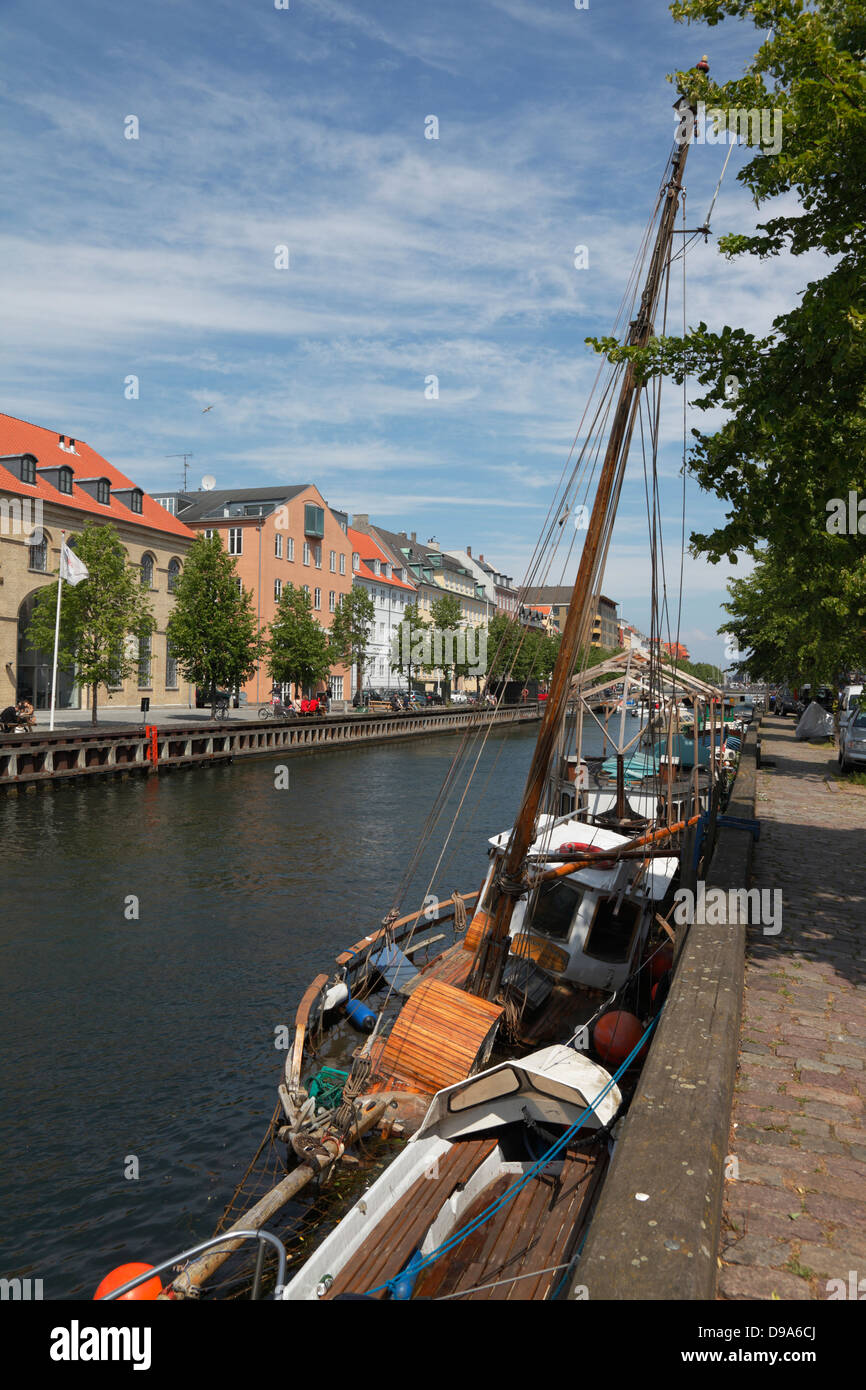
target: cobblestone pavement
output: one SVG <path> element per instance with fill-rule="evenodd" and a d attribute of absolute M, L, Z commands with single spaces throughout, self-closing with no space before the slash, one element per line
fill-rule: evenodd
<path fill-rule="evenodd" d="M 778 936 L 763 935 L 760 927 L 749 927 L 744 1005 L 720 1255 L 719 1294 L 724 1299 L 824 1299 L 848 1294 L 851 1271 L 866 1297 L 866 932 L 866 787 L 856 787 L 838 776 L 835 748 L 794 741 L 794 721 L 768 717 L 761 726 L 762 755 L 776 766 L 758 773 L 756 813 L 762 824 L 754 862 L 753 887 L 782 889 L 782 930 Z M 845 1280 L 845 1293 L 827 1283 L 833 1279 Z"/>

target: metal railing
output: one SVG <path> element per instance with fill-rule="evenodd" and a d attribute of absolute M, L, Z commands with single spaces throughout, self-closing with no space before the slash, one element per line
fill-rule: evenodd
<path fill-rule="evenodd" d="M 256 1265 L 250 1300 L 259 1300 L 266 1244 L 270 1244 L 277 1252 L 277 1278 L 274 1299 L 280 1300 L 285 1283 L 286 1265 L 286 1250 L 284 1244 L 270 1232 L 263 1230 L 233 1230 L 229 1233 L 202 1242 L 179 1254 L 174 1256 L 151 1268 L 103 1296 L 100 1301 L 116 1300 L 145 1282 L 174 1267 L 217 1246 L 246 1239 L 256 1239 L 259 1243 Z"/>

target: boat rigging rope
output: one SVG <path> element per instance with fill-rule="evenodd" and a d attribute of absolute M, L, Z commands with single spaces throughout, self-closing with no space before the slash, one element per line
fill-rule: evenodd
<path fill-rule="evenodd" d="M 578 1118 L 549 1149 L 508 1189 L 476 1218 L 443 1242 L 425 1257 L 413 1264 L 413 1273 L 419 1274 L 460 1243 L 470 1234 L 488 1221 L 565 1150 L 576 1135 L 589 1115 L 597 1112 L 597 1107 L 615 1087 L 618 1080 L 637 1057 L 658 1022 L 658 1015 L 648 1025 L 641 1038 L 595 1099 L 588 1103 Z M 371 1294 L 391 1291 L 401 1275 L 402 1271 L 382 1285 L 367 1291 Z"/>

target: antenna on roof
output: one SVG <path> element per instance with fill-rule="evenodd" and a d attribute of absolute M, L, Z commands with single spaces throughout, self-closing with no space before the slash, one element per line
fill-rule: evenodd
<path fill-rule="evenodd" d="M 188 483 L 188 459 L 194 456 L 192 452 L 188 452 L 167 456 L 170 458 L 183 458 L 184 462 L 183 491 L 187 491 Z"/>

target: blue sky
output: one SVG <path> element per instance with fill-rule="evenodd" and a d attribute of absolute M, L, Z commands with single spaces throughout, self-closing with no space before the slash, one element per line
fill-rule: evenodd
<path fill-rule="evenodd" d="M 597 365 L 584 337 L 610 330 L 674 134 L 668 73 L 709 54 L 716 75 L 736 76 L 756 46 L 753 28 L 728 22 L 712 30 L 673 24 L 664 0 L 593 0 L 581 11 L 569 0 L 292 0 L 285 11 L 269 0 L 151 0 L 144 6 L 7 0 L 0 18 L 6 126 L 0 267 L 4 309 L 2 410 L 86 440 L 151 492 L 180 484 L 181 462 L 165 456 L 191 450 L 190 484 L 211 473 L 219 486 L 315 482 L 332 504 L 485 556 L 519 579 L 533 550 Z M 687 318 L 763 331 L 822 268 L 810 259 L 727 263 L 711 245 L 690 256 Z M 625 488 L 604 586 L 627 618 L 648 625 L 648 566 L 642 478 L 637 458 Z M 719 627 L 727 567 L 686 559 L 682 633 L 694 657 L 722 661 Z M 662 428 L 668 574 L 679 568 L 681 400 L 670 388 Z M 703 144 L 689 152 L 688 225 L 702 221 L 727 151 Z M 734 177 L 744 152 L 735 150 L 714 219 L 714 234 L 753 225 L 756 210 Z M 687 525 L 705 530 L 722 507 L 688 484 Z M 589 268 L 574 269 L 574 245 L 589 247 Z M 139 400 L 124 399 L 124 379 L 139 377 Z M 274 268 L 277 245 L 289 247 L 289 270 Z M 425 399 L 425 378 L 439 377 L 439 400 Z M 129 115 L 139 118 L 139 139 L 123 138 Z M 424 139 L 429 115 L 439 119 L 439 140 Z"/>

